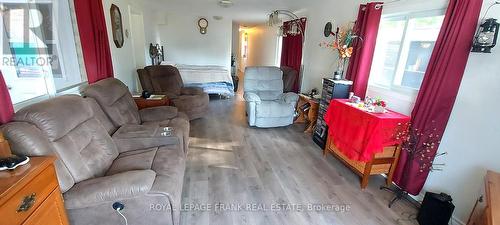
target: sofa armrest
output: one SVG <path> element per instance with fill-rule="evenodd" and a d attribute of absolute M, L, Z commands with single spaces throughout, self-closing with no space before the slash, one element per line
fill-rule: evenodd
<path fill-rule="evenodd" d="M 249 102 L 253 102 L 260 103 L 261 101 L 260 97 L 256 94 L 251 92 L 246 92 L 245 91 L 244 96 L 245 101 Z"/>
<path fill-rule="evenodd" d="M 65 205 L 66 209 L 74 209 L 90 207 L 108 202 L 111 206 L 116 201 L 139 197 L 144 195 L 150 191 L 157 175 L 153 170 L 135 170 L 108 176 L 91 179 L 80 182 L 75 185 L 68 191 L 64 193 Z"/>
<path fill-rule="evenodd" d="M 279 99 L 280 99 L 285 102 L 289 104 L 296 104 L 299 98 L 299 97 L 296 93 L 290 92 L 286 93 L 284 93 L 280 95 Z"/>
<path fill-rule="evenodd" d="M 145 125 L 125 124 L 118 129 L 112 136 L 113 139 L 118 148 L 118 151 L 121 153 L 134 150 L 163 146 L 165 145 L 180 144 L 180 140 L 176 134 L 177 130 L 173 130 L 171 136 L 164 136 L 164 128 L 160 126 L 152 125 Z"/>
<path fill-rule="evenodd" d="M 203 89 L 199 87 L 183 87 L 181 90 L 181 95 L 201 95 L 205 93 Z"/>
<path fill-rule="evenodd" d="M 142 122 L 148 122 L 161 121 L 171 119 L 177 116 L 178 112 L 177 108 L 170 106 L 159 106 L 155 107 L 147 108 L 139 110 L 140 117 Z"/>

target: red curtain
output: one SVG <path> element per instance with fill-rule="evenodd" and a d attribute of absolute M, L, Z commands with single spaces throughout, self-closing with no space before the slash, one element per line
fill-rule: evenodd
<path fill-rule="evenodd" d="M 11 120 L 14 113 L 13 107 L 10 96 L 9 92 L 2 74 L 0 70 L 0 124 L 4 124 L 10 121 Z"/>
<path fill-rule="evenodd" d="M 353 29 L 355 33 L 361 37 L 361 39 L 356 39 L 353 44 L 354 51 L 349 63 L 349 66 L 346 75 L 346 79 L 353 81 L 352 91 L 358 96 L 363 99 L 365 97 L 373 58 L 374 54 L 377 36 L 382 12 L 382 8 L 375 5 L 382 4 L 379 2 L 365 4 L 360 5 L 357 21 Z"/>
<path fill-rule="evenodd" d="M 281 66 L 287 66 L 292 68 L 297 71 L 300 76 L 300 72 L 301 68 L 302 60 L 303 35 L 298 34 L 296 35 L 284 35 L 282 41 L 281 64 Z M 306 18 L 300 18 L 302 19 L 292 21 L 288 21 L 283 23 L 283 33 L 285 34 L 289 32 L 292 26 L 293 21 L 299 23 L 305 36 L 306 22 Z M 292 91 L 298 93 L 300 88 L 299 85 L 300 81 L 300 77 L 297 78 Z"/>
<path fill-rule="evenodd" d="M 413 195 L 419 194 L 424 185 L 429 173 L 428 167 L 436 155 L 440 140 L 444 132 L 456 98 L 466 65 L 475 33 L 482 4 L 482 0 L 450 0 L 443 24 L 432 54 L 425 76 L 412 113 L 412 129 L 409 133 L 422 133 L 421 137 L 415 145 L 417 148 L 426 144 L 430 136 L 435 137 L 434 142 L 436 146 L 429 148 L 429 152 L 424 151 L 422 157 L 413 157 L 409 149 L 402 152 L 394 178 L 397 185 Z M 427 163 L 425 159 L 431 159 Z"/>
<path fill-rule="evenodd" d="M 103 7 L 101 0 L 74 0 L 75 9 L 82 48 L 85 66 L 89 83 L 93 83 L 104 78 L 113 77 L 113 70 L 110 50 Z"/>

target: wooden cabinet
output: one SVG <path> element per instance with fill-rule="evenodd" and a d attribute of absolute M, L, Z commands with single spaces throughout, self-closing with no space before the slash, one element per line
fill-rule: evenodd
<path fill-rule="evenodd" d="M 1 214 L 0 225 L 6 225 L 30 224 L 58 225 L 69 224 L 65 210 L 61 193 L 59 187 L 53 162 L 55 161 L 55 157 L 33 157 L 28 164 L 19 167 L 12 171 L 4 171 L 0 172 L 0 216 Z"/>
<path fill-rule="evenodd" d="M 468 221 L 467 225 L 500 225 L 500 174 L 492 171 L 488 171 L 485 177 L 485 181 L 484 194 L 476 203 Z"/>

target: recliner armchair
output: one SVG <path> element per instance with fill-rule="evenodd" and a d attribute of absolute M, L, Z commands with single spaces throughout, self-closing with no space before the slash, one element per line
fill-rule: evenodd
<path fill-rule="evenodd" d="M 172 102 L 174 106 L 178 108 L 182 112 L 186 113 L 191 120 L 203 117 L 208 110 L 209 100 L 209 95 L 202 90 L 204 89 L 197 87 L 184 87 L 181 75 L 176 67 L 168 65 L 157 65 L 153 66 L 148 66 L 143 69 L 139 69 L 137 70 L 142 89 L 151 92 L 149 93 L 167 95 Z"/>
<path fill-rule="evenodd" d="M 162 106 L 138 110 L 138 108 L 133 99 L 126 85 L 116 78 L 107 78 L 90 85 L 83 90 L 82 94 L 86 97 L 94 99 L 106 115 L 98 117 L 102 121 L 109 120 L 112 124 L 105 126 L 111 135 L 124 125 L 142 125 L 158 127 L 172 127 L 179 132 L 174 133 L 183 143 L 183 150 L 187 155 L 189 140 L 189 130 L 190 128 L 188 116 L 181 112 L 177 112 L 176 107 L 166 106 Z"/>
<path fill-rule="evenodd" d="M 247 111 L 249 125 L 263 128 L 287 126 L 293 123 L 295 109 L 298 99 L 298 95 L 290 92 L 286 93 L 283 93 L 283 73 L 281 69 L 277 67 L 248 67 L 245 69 L 244 82 L 244 98 L 246 102 L 246 113 Z"/>

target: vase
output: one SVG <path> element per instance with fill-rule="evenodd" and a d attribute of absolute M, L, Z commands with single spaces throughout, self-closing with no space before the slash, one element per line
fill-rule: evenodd
<path fill-rule="evenodd" d="M 375 107 L 374 105 L 374 110 L 373 108 L 374 113 L 383 113 L 385 112 L 385 108 L 381 106 L 376 105 Z"/>

